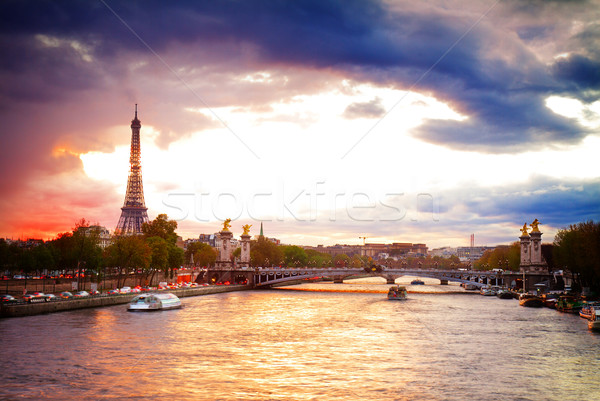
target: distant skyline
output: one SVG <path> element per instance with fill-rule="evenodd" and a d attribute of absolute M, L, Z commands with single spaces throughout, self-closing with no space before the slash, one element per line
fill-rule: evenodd
<path fill-rule="evenodd" d="M 184 1 L 173 4 L 159 1 L 64 1 L 58 3 L 8 0 L 0 3 L 0 116 L 1 120 L 0 237 L 51 238 L 70 229 L 82 218 L 114 231 L 123 205 L 129 167 L 130 125 L 137 102 L 141 124 L 141 161 L 146 204 L 150 220 L 162 212 L 177 221 L 183 239 L 220 230 L 222 219 L 233 218 L 232 230 L 237 237 L 245 224 L 252 224 L 251 235 L 256 235 L 263 221 L 266 234 L 287 243 L 306 245 L 361 244 L 366 236 L 368 242 L 425 242 L 430 248 L 468 245 L 472 233 L 478 246 L 517 242 L 523 223 L 539 219 L 544 242 L 551 242 L 557 230 L 585 220 L 600 219 L 600 1 L 317 1 Z"/>

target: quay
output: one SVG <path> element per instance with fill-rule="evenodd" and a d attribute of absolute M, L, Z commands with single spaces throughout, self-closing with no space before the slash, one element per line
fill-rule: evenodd
<path fill-rule="evenodd" d="M 73 310 L 106 306 L 110 306 L 129 303 L 131 299 L 140 293 L 132 293 L 130 294 L 108 295 L 97 296 L 75 299 L 50 301 L 48 302 L 17 304 L 0 304 L 0 318 L 29 316 L 41 314 Z M 209 286 L 194 288 L 187 288 L 168 290 L 163 291 L 172 293 L 180 297 L 186 297 L 247 290 L 252 287 L 245 285 L 224 285 L 220 286 Z"/>

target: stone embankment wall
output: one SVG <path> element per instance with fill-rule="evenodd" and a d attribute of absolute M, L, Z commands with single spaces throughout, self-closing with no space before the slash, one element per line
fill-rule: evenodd
<path fill-rule="evenodd" d="M 122 294 L 109 296 L 105 295 L 78 299 L 61 300 L 46 302 L 14 305 L 0 304 L 0 317 L 14 317 L 25 316 L 87 308 L 117 305 L 129 303 L 132 298 L 139 294 Z M 170 290 L 164 290 L 180 297 L 186 297 L 247 290 L 252 287 L 240 285 L 231 285 L 229 286 L 210 286 Z"/>
<path fill-rule="evenodd" d="M 75 291 L 72 283 L 77 282 L 77 279 L 35 279 L 4 280 L 0 281 L 0 294 L 9 294 L 20 298 L 24 293 L 25 288 L 27 293 L 39 292 L 59 294 L 64 291 Z M 127 286 L 134 287 L 138 285 L 146 285 L 145 280 L 135 275 L 125 275 L 120 281 L 120 287 Z M 97 285 L 98 290 L 102 292 L 111 289 L 119 288 L 116 277 L 111 279 L 101 280 Z M 156 274 L 152 281 L 152 286 L 157 286 L 159 282 L 172 282 L 177 281 L 177 278 L 166 278 L 161 274 Z M 79 283 L 80 290 L 91 291 L 91 282 L 88 280 Z"/>

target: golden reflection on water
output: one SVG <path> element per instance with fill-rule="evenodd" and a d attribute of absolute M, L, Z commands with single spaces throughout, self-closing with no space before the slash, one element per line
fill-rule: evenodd
<path fill-rule="evenodd" d="M 179 310 L 145 313 L 127 313 L 126 305 L 12 320 L 0 321 L 3 361 L 12 361 L 0 373 L 0 399 L 158 399 L 181 400 L 385 400 L 544 399 L 581 400 L 600 390 L 597 379 L 600 336 L 590 336 L 579 317 L 545 309 L 521 308 L 516 301 L 458 294 L 411 294 L 406 302 L 389 302 L 383 293 L 319 292 L 272 290 L 228 293 L 182 299 L 185 308 Z M 358 289 L 371 285 L 372 290 L 386 292 L 389 284 L 349 283 L 345 284 L 306 284 L 318 288 Z M 41 328 L 53 341 L 39 342 Z"/>

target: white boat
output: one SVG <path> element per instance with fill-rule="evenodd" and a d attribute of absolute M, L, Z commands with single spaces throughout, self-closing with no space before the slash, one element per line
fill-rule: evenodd
<path fill-rule="evenodd" d="M 589 330 L 594 331 L 600 331 L 600 309 L 596 308 L 595 307 L 594 312 L 594 313 L 591 318 L 588 322 L 588 326 Z"/>
<path fill-rule="evenodd" d="M 487 287 L 481 287 L 480 292 L 481 295 L 488 296 L 494 296 L 495 294 L 495 292 L 491 289 L 493 288 Z"/>
<path fill-rule="evenodd" d="M 387 294 L 388 300 L 397 300 L 401 301 L 407 299 L 407 291 L 405 287 L 403 286 L 396 285 L 389 288 L 388 295 Z"/>
<path fill-rule="evenodd" d="M 130 302 L 128 308 L 129 311 L 143 311 L 164 310 L 181 308 L 182 305 L 180 299 L 175 295 L 171 293 L 149 293 L 147 294 L 141 294 L 134 297 Z"/>

